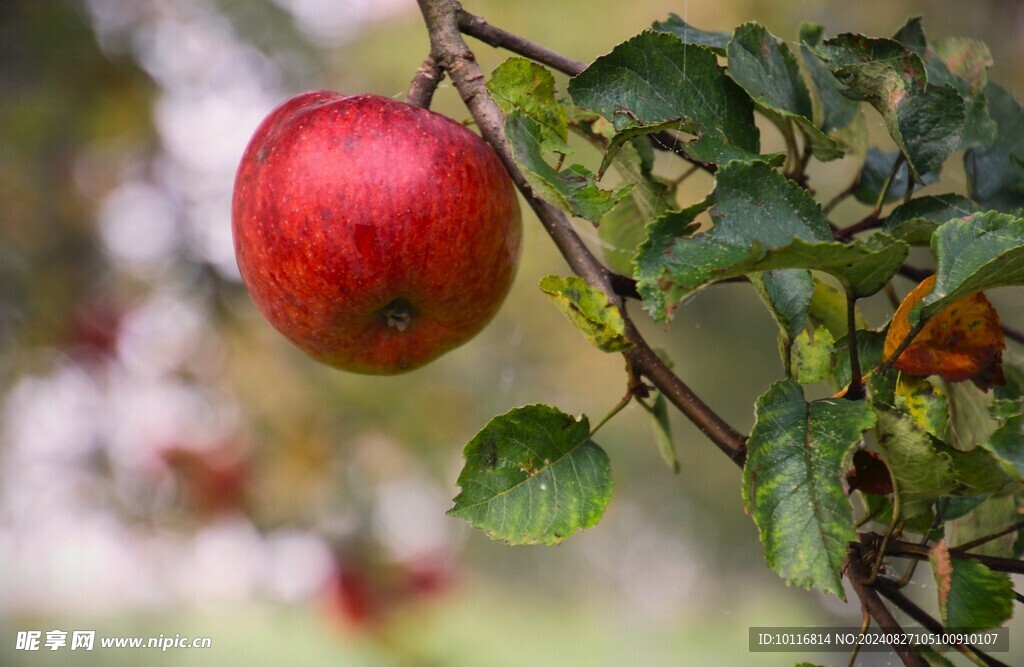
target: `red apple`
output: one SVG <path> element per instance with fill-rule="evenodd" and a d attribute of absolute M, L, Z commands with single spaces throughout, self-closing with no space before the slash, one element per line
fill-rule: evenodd
<path fill-rule="evenodd" d="M 316 91 L 297 95 L 273 110 L 259 126 L 244 152 L 234 186 L 232 221 L 236 255 L 241 274 L 257 307 L 272 325 L 311 357 L 339 369 L 372 374 L 394 374 L 417 368 L 471 339 L 492 319 L 507 294 L 517 266 L 521 236 L 520 214 L 514 187 L 501 162 L 485 142 L 461 124 L 425 109 L 375 95 L 344 96 L 334 92 Z"/>

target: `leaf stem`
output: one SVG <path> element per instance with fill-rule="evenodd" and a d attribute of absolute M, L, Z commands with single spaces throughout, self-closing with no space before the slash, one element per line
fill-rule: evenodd
<path fill-rule="evenodd" d="M 613 408 L 594 426 L 592 428 L 588 436 L 592 438 L 598 430 L 615 416 L 630 403 L 634 396 L 634 389 L 630 388 L 627 392 Z"/>
<path fill-rule="evenodd" d="M 862 609 L 862 622 L 858 637 L 864 636 L 870 626 L 871 617 L 866 609 Z M 848 667 L 854 667 L 861 647 L 861 642 L 857 641 L 851 651 L 847 666 Z"/>
<path fill-rule="evenodd" d="M 903 164 L 905 160 L 903 153 L 901 151 L 897 156 L 891 169 L 883 184 L 875 205 L 868 217 L 879 217 L 884 206 L 886 198 L 900 168 Z"/>
<path fill-rule="evenodd" d="M 857 346 L 856 301 L 851 289 L 847 288 L 846 292 L 849 358 L 851 373 L 851 381 L 843 397 L 849 400 L 862 400 L 866 395 L 864 382 L 859 357 L 859 351 Z"/>
<path fill-rule="evenodd" d="M 926 325 L 928 320 L 923 317 L 908 333 L 891 355 L 883 361 L 882 365 L 878 368 L 878 372 L 883 373 L 891 368 L 893 365 L 910 345 L 916 337 L 923 330 Z"/>
<path fill-rule="evenodd" d="M 787 152 L 785 164 L 783 170 L 787 177 L 792 178 L 798 167 L 799 163 L 799 150 L 794 131 L 793 124 L 791 119 L 786 119 L 785 124 L 779 128 L 784 138 Z"/>

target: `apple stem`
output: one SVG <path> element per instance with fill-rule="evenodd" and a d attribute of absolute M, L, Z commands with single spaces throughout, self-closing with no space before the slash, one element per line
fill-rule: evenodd
<path fill-rule="evenodd" d="M 418 312 L 409 302 L 399 298 L 392 301 L 380 312 L 388 327 L 395 329 L 401 332 L 407 329 Z"/>

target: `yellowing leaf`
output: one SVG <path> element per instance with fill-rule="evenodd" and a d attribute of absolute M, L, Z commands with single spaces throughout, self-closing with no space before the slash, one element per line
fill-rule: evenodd
<path fill-rule="evenodd" d="M 573 276 L 563 278 L 551 275 L 540 280 L 540 287 L 580 331 L 599 349 L 606 352 L 617 352 L 626 350 L 632 346 L 625 334 L 625 323 L 618 309 L 609 303 L 607 296 L 589 285 L 581 277 Z"/>
<path fill-rule="evenodd" d="M 1005 345 L 998 314 L 983 293 L 977 292 L 951 303 L 933 316 L 899 357 L 893 365 L 895 369 L 914 375 L 938 375 L 949 381 L 955 382 L 972 379 L 984 387 L 1002 383 L 1002 351 Z M 893 355 L 911 331 L 909 316 L 912 309 L 933 290 L 935 278 L 931 276 L 922 281 L 903 301 L 895 314 L 885 341 L 884 352 L 886 359 Z"/>

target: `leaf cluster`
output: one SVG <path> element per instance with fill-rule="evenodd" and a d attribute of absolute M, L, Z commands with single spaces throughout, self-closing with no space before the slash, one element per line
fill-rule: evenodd
<path fill-rule="evenodd" d="M 822 26 L 804 25 L 795 44 L 753 22 L 726 33 L 697 30 L 674 15 L 617 46 L 572 77 L 561 97 L 551 71 L 526 58 L 512 58 L 496 70 L 486 85 L 506 118 L 504 129 L 517 165 L 538 197 L 598 227 L 600 237 L 614 247 L 605 255 L 610 269 L 629 279 L 650 318 L 667 324 L 679 303 L 723 280 L 746 280 L 779 325 L 779 347 L 785 375 L 758 399 L 743 474 L 743 498 L 764 542 L 766 562 L 790 584 L 843 596 L 842 567 L 859 526 L 874 521 L 889 536 L 915 534 L 935 545 L 931 559 L 943 620 L 962 627 L 992 627 L 1008 619 L 1013 593 L 1007 576 L 975 561 L 949 557 L 961 545 L 1015 524 L 1024 493 L 1024 371 L 1002 360 L 1004 342 L 998 314 L 981 292 L 1024 282 L 1024 108 L 987 76 L 992 59 L 984 43 L 964 38 L 929 39 L 920 19 L 912 19 L 891 38 L 846 33 L 825 39 Z M 556 543 L 598 521 L 612 494 L 611 469 L 587 422 L 546 406 L 528 406 L 494 419 L 466 446 L 466 463 L 453 513 L 511 543 Z M 579 278 L 549 276 L 540 287 L 599 350 L 626 353 L 632 346 L 628 327 L 607 295 Z M 893 287 L 913 245 L 930 249 L 935 273 L 906 298 L 890 322 L 867 322 L 856 301 Z M 679 202 L 676 182 L 658 173 L 653 149 L 666 147 L 689 164 L 714 176 L 714 188 L 697 201 Z M 857 179 L 832 202 L 821 202 L 806 171 L 811 163 L 856 160 L 861 166 Z M 676 470 L 664 400 L 631 374 L 625 403 L 635 399 L 652 414 L 658 448 Z M 969 178 L 964 192 L 917 193 L 934 184 L 950 159 L 960 159 Z M 837 202 L 848 195 L 867 207 L 862 221 L 843 230 L 829 218 Z M 574 162 L 571 131 L 601 150 L 597 171 Z M 756 115 L 784 139 L 785 153 L 763 153 Z M 878 115 L 892 140 L 888 146 L 867 146 L 866 116 Z M 832 383 L 834 397 L 808 401 L 804 385 Z M 1012 539 L 985 544 L 999 555 L 1016 558 Z M 618 172 L 617 185 L 604 183 L 607 170 Z"/>

